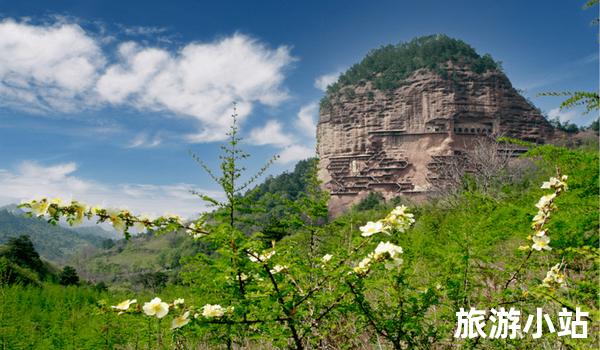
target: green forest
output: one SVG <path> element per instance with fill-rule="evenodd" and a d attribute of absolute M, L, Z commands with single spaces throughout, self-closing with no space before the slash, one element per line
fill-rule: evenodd
<path fill-rule="evenodd" d="M 330 98 L 345 87 L 367 82 L 372 82 L 374 87 L 379 90 L 392 90 L 398 88 L 410 74 L 420 69 L 426 69 L 437 72 L 442 76 L 448 78 L 446 67 L 449 63 L 462 65 L 479 74 L 489 70 L 501 70 L 501 64 L 497 62 L 488 54 L 481 56 L 469 45 L 462 40 L 451 38 L 443 34 L 419 37 L 407 42 L 383 46 L 368 53 L 362 61 L 352 66 L 340 76 L 336 82 L 328 86 L 326 94 L 321 101 L 321 108 L 328 106 Z"/>

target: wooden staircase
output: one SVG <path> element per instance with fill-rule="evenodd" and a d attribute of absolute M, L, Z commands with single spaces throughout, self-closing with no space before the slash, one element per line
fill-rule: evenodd
<path fill-rule="evenodd" d="M 409 164 L 408 161 L 404 155 L 399 159 L 389 157 L 383 150 L 354 156 L 332 157 L 326 168 L 331 174 L 331 180 L 328 184 L 331 190 L 331 195 L 356 195 L 361 192 L 379 189 L 384 189 L 389 191 L 400 192 L 415 188 L 411 182 L 401 178 L 402 174 Z M 364 166 L 355 174 L 352 173 L 352 161 L 363 161 Z"/>

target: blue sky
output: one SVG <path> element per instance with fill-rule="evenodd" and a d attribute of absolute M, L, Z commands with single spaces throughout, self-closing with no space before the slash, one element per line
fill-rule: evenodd
<path fill-rule="evenodd" d="M 296 161 L 314 154 L 314 128 L 323 86 L 376 47 L 439 32 L 466 41 L 481 54 L 488 53 L 501 62 L 513 84 L 547 114 L 587 126 L 595 116 L 575 111 L 557 111 L 561 99 L 535 96 L 541 91 L 598 90 L 598 27 L 590 25 L 598 9 L 582 10 L 582 1 L 280 1 L 255 2 L 151 1 L 0 1 L 0 205 L 44 195 L 79 198 L 92 204 L 120 206 L 151 214 L 173 212 L 189 216 L 203 209 L 202 204 L 187 191 L 191 188 L 218 195 L 217 188 L 187 154 L 190 149 L 214 167 L 234 99 L 238 102 L 244 146 L 253 156 L 247 166 L 253 171 L 274 154 L 280 154 L 282 159 L 269 170 L 273 175 L 292 168 Z"/>

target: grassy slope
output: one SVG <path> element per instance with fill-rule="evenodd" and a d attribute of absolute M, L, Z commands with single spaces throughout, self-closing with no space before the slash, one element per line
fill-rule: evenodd
<path fill-rule="evenodd" d="M 116 292 L 103 292 L 87 286 L 69 287 L 48 284 L 40 288 L 25 288 L 18 286 L 4 287 L 0 288 L 0 328 L 0 349 L 131 349 L 138 348 L 147 349 L 149 341 L 152 348 L 157 348 L 156 322 L 148 323 L 146 319 L 127 315 L 119 316 L 107 309 L 117 302 L 131 297 L 130 293 Z M 163 300 L 172 301 L 180 292 L 176 289 L 161 293 Z M 153 295 L 139 292 L 136 296 L 141 300 L 149 300 Z M 170 349 L 171 340 L 166 335 L 163 343 Z M 190 340 L 198 342 L 193 336 Z M 185 298 L 191 302 L 193 298 Z"/>
<path fill-rule="evenodd" d="M 156 236 L 144 235 L 125 240 L 118 241 L 115 246 L 109 249 L 93 251 L 91 255 L 83 253 L 76 255 L 71 262 L 78 267 L 78 271 L 83 278 L 95 281 L 103 281 L 118 284 L 122 287 L 130 288 L 135 286 L 136 277 L 144 273 L 161 271 L 169 274 L 171 278 L 175 278 L 181 265 L 181 257 L 192 256 L 204 249 L 204 243 L 191 240 L 185 233 L 169 233 Z"/>

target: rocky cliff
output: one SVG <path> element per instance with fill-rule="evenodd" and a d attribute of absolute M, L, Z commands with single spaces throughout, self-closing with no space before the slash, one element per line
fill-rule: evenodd
<path fill-rule="evenodd" d="M 553 135 L 553 129 L 540 112 L 516 91 L 500 68 L 487 56 L 481 57 L 471 48 L 462 42 L 442 35 L 416 39 L 409 43 L 372 52 L 364 61 L 353 67 L 335 84 L 331 86 L 321 104 L 320 117 L 317 130 L 319 165 L 319 176 L 332 195 L 330 207 L 334 215 L 372 191 L 378 191 L 388 198 L 403 194 L 407 195 L 429 191 L 439 169 L 448 157 L 452 157 L 471 146 L 476 138 L 492 135 L 503 135 L 541 144 Z M 391 79 L 385 75 L 393 74 Z"/>

